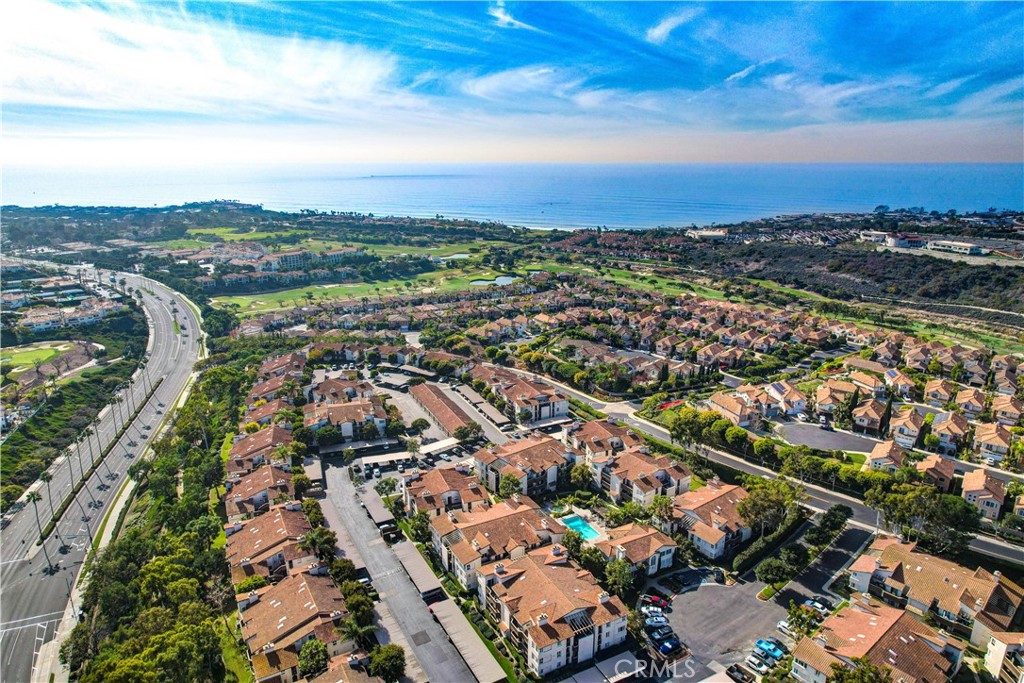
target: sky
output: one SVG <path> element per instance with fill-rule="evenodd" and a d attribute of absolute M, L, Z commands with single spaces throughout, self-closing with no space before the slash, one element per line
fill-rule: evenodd
<path fill-rule="evenodd" d="M 1020 2 L 773 2 L 673 3 L 447 2 L 443 3 L 311 2 L 142 2 L 86 3 L 16 0 L 0 9 L 4 164 L 42 166 L 188 166 L 224 163 L 513 162 L 1024 162 L 1024 4 Z"/>

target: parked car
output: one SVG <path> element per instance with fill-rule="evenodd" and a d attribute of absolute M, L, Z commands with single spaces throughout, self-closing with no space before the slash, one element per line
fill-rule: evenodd
<path fill-rule="evenodd" d="M 779 648 L 784 654 L 788 654 L 789 650 L 787 646 L 780 640 L 774 637 L 765 638 L 765 640 Z"/>
<path fill-rule="evenodd" d="M 397 470 L 399 473 L 403 473 L 405 471 L 405 467 L 403 463 L 399 463 L 397 466 Z"/>
<path fill-rule="evenodd" d="M 381 469 L 378 467 L 373 469 L 373 477 L 376 478 L 381 478 L 382 474 Z"/>
<path fill-rule="evenodd" d="M 812 609 L 821 617 L 827 616 L 829 609 L 825 607 L 822 603 L 814 599 L 809 599 L 804 601 L 803 605 Z"/>
<path fill-rule="evenodd" d="M 668 621 L 662 616 L 653 616 L 645 619 L 645 626 L 658 627 L 668 625 Z"/>
<path fill-rule="evenodd" d="M 658 645 L 658 651 L 663 655 L 670 655 L 676 652 L 682 648 L 682 643 L 677 638 L 673 637 Z"/>
<path fill-rule="evenodd" d="M 666 629 L 671 631 L 671 627 L 666 625 L 655 625 L 651 626 L 645 626 L 645 631 L 649 634 L 653 634 L 658 631 Z"/>
<path fill-rule="evenodd" d="M 795 637 L 795 633 L 790 627 L 788 620 L 780 620 L 777 624 L 777 629 L 784 634 L 790 637 Z"/>
<path fill-rule="evenodd" d="M 662 608 L 651 605 L 645 605 L 639 609 L 646 616 L 658 616 L 662 615 Z"/>
<path fill-rule="evenodd" d="M 668 608 L 669 604 L 666 600 L 658 596 L 648 594 L 640 595 L 640 602 L 645 605 L 651 605 L 663 609 Z"/>
<path fill-rule="evenodd" d="M 823 596 L 815 596 L 813 599 L 826 607 L 830 612 L 835 606 L 832 600 Z"/>
<path fill-rule="evenodd" d="M 797 420 L 802 422 L 806 422 L 808 419 L 807 415 L 804 413 L 798 413 L 796 416 Z"/>
<path fill-rule="evenodd" d="M 770 671 L 771 667 L 764 660 L 759 658 L 752 654 L 745 659 L 745 664 L 759 674 L 764 675 Z"/>
<path fill-rule="evenodd" d="M 776 662 L 784 657 L 784 653 L 779 647 L 765 639 L 759 639 L 755 645 L 755 655 L 758 650 L 765 654 Z"/>
<path fill-rule="evenodd" d="M 726 669 L 726 674 L 730 679 L 739 683 L 753 683 L 757 677 L 741 664 L 734 664 Z"/>
<path fill-rule="evenodd" d="M 670 626 L 664 626 L 656 629 L 648 634 L 651 641 L 657 645 L 676 637 L 674 632 Z"/>

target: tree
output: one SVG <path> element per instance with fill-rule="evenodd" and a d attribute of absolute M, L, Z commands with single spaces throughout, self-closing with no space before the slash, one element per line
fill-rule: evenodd
<path fill-rule="evenodd" d="M 406 450 L 411 456 L 416 457 L 420 452 L 421 444 L 419 439 L 413 438 L 407 438 L 406 441 Z"/>
<path fill-rule="evenodd" d="M 783 548 L 780 552 L 780 559 L 795 570 L 800 568 L 808 561 L 808 549 L 803 545 L 799 543 L 794 543 Z"/>
<path fill-rule="evenodd" d="M 312 484 L 310 478 L 304 474 L 298 474 L 293 476 L 292 483 L 296 498 L 302 500 Z"/>
<path fill-rule="evenodd" d="M 312 678 L 327 669 L 328 655 L 327 649 L 324 643 L 316 638 L 312 638 L 303 644 L 298 658 L 299 672 L 300 676 L 307 679 Z"/>
<path fill-rule="evenodd" d="M 428 512 L 420 510 L 409 521 L 410 529 L 412 540 L 422 543 L 426 543 L 430 538 L 430 518 Z"/>
<path fill-rule="evenodd" d="M 237 585 L 235 589 L 237 594 L 247 593 L 269 585 L 269 583 L 265 577 L 257 574 L 246 578 Z"/>
<path fill-rule="evenodd" d="M 397 480 L 393 478 L 383 478 L 374 485 L 374 489 L 382 498 L 391 495 L 397 489 Z"/>
<path fill-rule="evenodd" d="M 865 658 L 854 658 L 852 669 L 839 663 L 833 663 L 831 672 L 826 679 L 828 683 L 892 683 L 891 669 L 887 667 L 879 667 Z"/>
<path fill-rule="evenodd" d="M 758 580 L 770 585 L 775 585 L 783 583 L 789 580 L 791 576 L 791 569 L 789 565 L 781 559 L 775 558 L 767 558 L 758 565 L 755 571 L 755 575 Z"/>
<path fill-rule="evenodd" d="M 37 502 L 43 499 L 37 491 L 30 491 L 27 496 L 27 501 L 33 504 L 37 526 L 39 533 L 39 541 L 42 545 L 47 563 L 48 567 L 52 566 L 44 541 L 44 538 L 38 512 Z"/>
<path fill-rule="evenodd" d="M 737 505 L 737 510 L 743 519 L 752 527 L 760 525 L 762 535 L 765 528 L 776 528 L 782 523 L 789 509 L 798 503 L 803 495 L 802 489 L 783 478 L 773 479 L 764 479 L 760 477 L 751 477 L 745 482 L 750 494 Z"/>
<path fill-rule="evenodd" d="M 624 597 L 633 587 L 635 578 L 632 566 L 627 560 L 619 558 L 609 561 L 604 568 L 606 582 L 611 592 L 620 597 Z"/>
<path fill-rule="evenodd" d="M 329 572 L 335 583 L 339 586 L 347 581 L 354 581 L 356 577 L 356 569 L 353 561 L 347 558 L 337 558 L 332 561 Z"/>
<path fill-rule="evenodd" d="M 352 618 L 358 623 L 363 626 L 369 625 L 374 622 L 375 614 L 373 601 L 366 595 L 362 593 L 357 593 L 347 597 L 345 604 Z"/>
<path fill-rule="evenodd" d="M 649 508 L 650 513 L 657 519 L 665 521 L 671 519 L 673 512 L 673 502 L 670 497 L 663 495 L 655 495 L 652 499 Z"/>
<path fill-rule="evenodd" d="M 334 557 L 337 538 L 336 533 L 324 527 L 318 527 L 312 529 L 305 534 L 299 542 L 299 547 L 307 552 L 311 552 L 323 561 L 328 561 Z"/>
<path fill-rule="evenodd" d="M 376 648 L 371 654 L 370 675 L 382 678 L 387 683 L 397 683 L 405 674 L 405 652 L 401 646 L 392 643 Z"/>
<path fill-rule="evenodd" d="M 581 462 L 573 467 L 570 472 L 570 481 L 575 488 L 585 490 L 589 488 L 592 481 L 592 474 L 587 464 Z"/>
<path fill-rule="evenodd" d="M 361 647 L 365 647 L 369 640 L 369 636 L 375 632 L 377 627 L 374 625 L 360 625 L 355 619 L 351 618 L 345 620 L 339 628 L 339 633 L 347 640 L 351 640 Z"/>
<path fill-rule="evenodd" d="M 301 504 L 303 512 L 312 527 L 320 527 L 324 525 L 326 520 L 319 502 L 313 498 L 308 498 L 303 500 Z"/>
<path fill-rule="evenodd" d="M 763 438 L 755 442 L 753 448 L 755 456 L 763 463 L 772 463 L 776 461 L 777 456 L 777 452 L 775 443 L 769 439 Z"/>
<path fill-rule="evenodd" d="M 606 559 L 599 549 L 593 546 L 587 546 L 580 551 L 578 562 L 581 568 L 589 572 L 598 578 L 602 577 L 605 569 Z"/>
<path fill-rule="evenodd" d="M 498 495 L 505 499 L 511 498 L 515 494 L 521 492 L 521 481 L 511 474 L 504 474 L 499 481 Z"/>
<path fill-rule="evenodd" d="M 570 559 L 577 560 L 582 548 L 582 535 L 577 531 L 570 529 L 563 535 L 561 543 Z"/>
<path fill-rule="evenodd" d="M 415 418 L 410 425 L 410 429 L 419 433 L 421 433 L 430 427 L 430 423 L 427 419 L 423 418 Z"/>
<path fill-rule="evenodd" d="M 794 633 L 794 638 L 797 642 L 804 636 L 809 635 L 817 626 L 817 616 L 815 611 L 811 608 L 805 605 L 799 604 L 791 600 L 789 605 L 788 616 L 788 622 L 790 630 Z"/>

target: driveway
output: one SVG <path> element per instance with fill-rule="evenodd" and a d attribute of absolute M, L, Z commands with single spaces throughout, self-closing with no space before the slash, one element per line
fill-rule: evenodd
<path fill-rule="evenodd" d="M 862 436 L 840 431 L 829 431 L 821 429 L 817 424 L 794 422 L 778 424 L 775 429 L 775 433 L 787 442 L 794 445 L 804 445 L 823 450 L 840 450 L 867 453 L 873 449 L 877 441 Z"/>
<path fill-rule="evenodd" d="M 370 572 L 374 585 L 413 651 L 429 681 L 448 682 L 476 680 L 440 625 L 435 621 L 395 555 L 383 540 L 363 509 L 354 502 L 359 494 L 347 475 L 346 468 L 328 465 L 325 471 L 327 492 L 325 508 L 331 508 L 332 513 L 324 512 L 329 521 L 338 520 L 344 527 Z"/>
<path fill-rule="evenodd" d="M 815 595 L 823 594 L 825 586 L 854 556 L 870 535 L 868 531 L 850 527 L 811 565 L 770 601 L 762 602 L 755 597 L 766 586 L 754 578 L 752 571 L 747 573 L 743 580 L 732 586 L 705 584 L 694 590 L 678 595 L 673 599 L 668 617 L 673 629 L 690 648 L 698 670 L 720 670 L 747 657 L 757 639 L 771 636 L 778 637 L 792 647 L 792 643 L 776 629 L 777 621 L 787 618 L 790 601 L 802 602 Z M 665 587 L 658 585 L 659 590 L 666 591 Z M 713 662 L 720 666 L 710 667 Z"/>
<path fill-rule="evenodd" d="M 419 418 L 427 419 L 430 425 L 418 438 L 428 437 L 437 440 L 448 438 L 434 422 L 427 413 L 415 400 L 410 394 L 396 390 L 383 387 L 369 379 L 370 384 L 375 388 L 380 395 L 388 394 L 387 402 L 396 406 L 401 413 L 406 426 L 410 425 L 415 420 Z"/>

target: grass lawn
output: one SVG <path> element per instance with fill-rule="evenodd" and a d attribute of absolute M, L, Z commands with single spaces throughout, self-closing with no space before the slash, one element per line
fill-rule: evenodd
<path fill-rule="evenodd" d="M 208 246 L 210 243 L 192 239 L 177 239 L 173 240 L 167 240 L 149 243 L 149 245 L 163 247 L 169 249 L 201 249 Z"/>
<path fill-rule="evenodd" d="M 493 247 L 507 247 L 516 246 L 509 242 L 476 240 L 458 242 L 431 244 L 412 244 L 404 245 L 367 243 L 348 240 L 343 241 L 339 240 L 306 239 L 300 246 L 304 248 L 316 251 L 338 248 L 346 246 L 362 247 L 366 251 L 383 257 L 403 254 L 445 257 L 460 254 L 465 254 L 469 256 L 480 254 Z"/>
<path fill-rule="evenodd" d="M 219 307 L 237 306 L 238 313 L 244 317 L 307 304 L 305 297 L 307 293 L 320 300 L 331 300 L 358 299 L 364 297 L 388 296 L 412 292 L 443 292 L 467 290 L 473 287 L 470 282 L 474 280 L 491 280 L 503 273 L 494 269 L 476 266 L 466 268 L 444 269 L 421 274 L 415 277 L 375 282 L 313 285 L 298 288 L 266 293 L 213 297 L 213 305 Z M 405 288 L 405 282 L 411 282 L 411 288 Z"/>
<path fill-rule="evenodd" d="M 239 643 L 240 635 L 234 626 L 230 632 L 226 627 L 223 619 L 218 619 L 216 628 L 220 641 L 220 645 L 225 668 L 225 683 L 250 683 L 254 678 L 248 658 L 243 648 Z M 236 613 L 233 609 L 227 615 L 229 623 Z"/>
<path fill-rule="evenodd" d="M 59 340 L 39 342 L 22 346 L 5 348 L 0 354 L 0 362 L 17 366 L 26 366 L 30 367 L 37 361 L 44 363 L 71 349 L 73 345 L 68 341 Z"/>
<path fill-rule="evenodd" d="M 759 279 L 747 278 L 748 281 L 763 287 L 795 296 L 801 298 L 820 301 L 828 298 L 809 291 L 786 287 L 772 281 Z"/>
<path fill-rule="evenodd" d="M 866 460 L 866 454 L 862 453 L 847 451 L 846 453 L 848 462 L 852 464 L 863 465 Z"/>
<path fill-rule="evenodd" d="M 223 227 L 219 228 L 197 228 L 188 230 L 187 233 L 193 236 L 200 236 L 207 235 L 216 236 L 226 241 L 243 241 L 247 240 L 251 241 L 264 239 L 270 237 L 277 237 L 298 234 L 308 234 L 308 231 L 292 229 L 266 232 L 262 231 L 253 231 L 249 232 L 245 231 L 239 232 L 234 228 Z"/>

